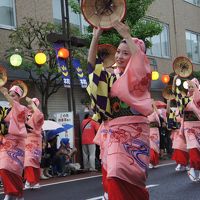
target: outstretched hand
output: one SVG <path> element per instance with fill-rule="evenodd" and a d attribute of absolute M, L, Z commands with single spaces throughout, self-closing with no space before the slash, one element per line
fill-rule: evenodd
<path fill-rule="evenodd" d="M 113 26 L 121 36 L 125 39 L 129 38 L 130 37 L 131 37 L 129 26 L 119 21 L 115 21 L 113 24 Z"/>

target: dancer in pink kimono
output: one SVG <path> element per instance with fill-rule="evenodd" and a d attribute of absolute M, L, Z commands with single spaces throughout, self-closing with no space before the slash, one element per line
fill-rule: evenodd
<path fill-rule="evenodd" d="M 98 41 L 102 32 L 101 28 L 93 29 L 93 37 L 91 43 L 88 57 L 89 67 L 89 85 L 87 89 L 92 101 L 91 105 L 95 113 L 94 118 L 102 123 L 93 142 L 100 145 L 101 152 L 102 166 L 104 170 L 103 177 L 104 188 L 106 187 L 109 200 L 149 200 L 149 195 L 145 185 L 149 161 L 149 132 L 150 130 L 147 116 L 153 112 L 151 104 L 151 99 L 149 91 L 151 79 L 151 72 L 149 63 L 145 53 L 145 46 L 143 41 L 136 38 L 132 38 L 128 27 L 121 22 L 115 22 L 113 26 L 123 38 L 117 49 L 115 56 L 117 69 L 112 74 L 106 71 L 102 63 L 102 56 L 96 60 Z"/>
<path fill-rule="evenodd" d="M 196 181 L 199 180 L 200 176 L 199 171 L 200 173 L 200 97 L 199 84 L 198 79 L 194 78 L 190 81 L 188 81 L 188 95 L 190 96 L 190 100 L 186 106 L 184 110 L 184 125 L 183 123 L 184 132 L 186 139 L 187 148 L 189 151 L 190 170 L 188 172 L 189 177 L 192 181 Z M 198 172 L 198 176 L 196 175 L 195 170 Z"/>
<path fill-rule="evenodd" d="M 172 140 L 172 150 L 173 148 L 172 160 L 175 160 L 177 164 L 175 171 L 184 171 L 190 169 L 188 168 L 189 156 L 188 151 L 187 149 L 185 136 L 183 130 L 183 118 L 181 118 L 179 112 L 178 108 L 177 108 L 174 110 L 173 111 L 170 107 L 170 101 L 169 99 L 167 105 L 168 121 L 168 129 L 171 130 L 171 136 L 170 136 Z"/>
<path fill-rule="evenodd" d="M 44 122 L 44 117 L 43 113 L 39 110 L 39 100 L 36 98 L 31 99 L 27 97 L 26 96 L 26 100 L 28 103 L 29 113 L 27 121 L 28 128 L 28 132 L 26 141 L 25 152 L 24 173 L 24 177 L 26 181 L 25 186 L 26 189 L 34 188 L 38 188 L 40 187 L 39 183 L 40 177 L 40 164 L 42 152 L 42 126 Z"/>
<path fill-rule="evenodd" d="M 149 114 L 148 119 L 150 122 L 150 159 L 149 168 L 154 168 L 157 164 L 158 166 L 159 161 L 160 145 L 160 136 L 159 131 L 160 123 L 159 114 L 154 102 L 153 98 L 152 100 L 152 104 L 154 112 L 150 115 Z"/>
<path fill-rule="evenodd" d="M 19 103 L 20 99 L 23 95 L 23 90 L 19 86 L 15 85 L 8 91 L 5 87 L 1 87 L 0 90 L 5 97 L 9 102 L 11 106 L 11 110 L 6 117 L 5 120 L 8 126 L 8 134 L 6 134 L 0 146 L 0 173 L 4 188 L 5 197 L 4 200 L 15 199 L 19 200 L 23 200 L 23 188 L 22 175 L 24 162 L 25 139 L 27 136 L 27 132 L 25 124 L 26 120 L 27 112 L 27 108 Z"/>
<path fill-rule="evenodd" d="M 186 140 L 187 149 L 189 150 L 190 171 L 189 169 L 188 174 L 190 180 L 194 182 L 199 180 L 199 174 L 198 175 L 198 176 L 196 175 L 195 170 L 199 173 L 200 168 L 200 137 L 199 133 L 200 127 L 200 98 L 199 83 L 197 79 L 193 77 L 193 79 L 188 81 L 188 92 L 187 97 L 179 98 L 183 104 L 183 129 Z M 176 80 L 177 76 L 174 77 L 174 83 Z M 177 90 L 176 93 L 179 93 L 179 90 Z"/>

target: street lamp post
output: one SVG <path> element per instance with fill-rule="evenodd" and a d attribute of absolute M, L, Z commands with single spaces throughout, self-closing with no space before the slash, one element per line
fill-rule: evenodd
<path fill-rule="evenodd" d="M 74 87 L 72 74 L 71 61 L 72 57 L 71 56 L 71 47 L 70 32 L 70 28 L 69 13 L 68 4 L 68 0 L 60 0 L 61 2 L 61 10 L 62 22 L 62 26 L 63 36 L 66 37 L 66 42 L 64 42 L 64 46 L 65 46 L 67 42 L 67 47 L 69 51 L 69 59 L 67 60 L 69 68 L 70 75 L 71 79 L 71 87 L 67 89 L 68 93 L 67 95 L 68 101 L 68 109 L 69 111 L 73 111 L 73 115 L 75 115 L 76 111 L 74 98 L 73 87 Z"/>
<path fill-rule="evenodd" d="M 69 57 L 66 61 L 69 67 L 69 72 L 71 79 L 71 87 L 67 89 L 68 110 L 70 113 L 72 110 L 73 114 L 73 120 L 75 125 L 76 117 L 76 111 L 74 95 L 74 90 L 73 92 L 74 87 L 74 83 L 72 71 L 72 55 L 71 53 L 72 47 L 83 47 L 87 46 L 87 41 L 84 39 L 73 36 L 70 36 L 70 26 L 69 15 L 68 0 L 60 0 L 61 6 L 62 26 L 62 34 L 54 33 L 49 33 L 47 36 L 47 41 L 51 43 L 63 43 L 65 47 L 67 47 L 69 51 Z M 75 135 L 78 135 L 79 131 L 78 129 L 79 127 L 79 122 L 77 121 L 78 122 L 78 126 L 74 126 L 74 145 L 77 141 L 79 144 L 80 141 L 78 136 L 77 139 Z"/>
<path fill-rule="evenodd" d="M 72 56 L 71 54 L 72 46 L 79 47 L 83 47 L 87 45 L 87 43 L 84 39 L 72 36 L 71 38 L 70 33 L 70 26 L 68 0 L 60 0 L 61 6 L 62 26 L 62 34 L 55 33 L 51 33 L 47 35 L 47 40 L 52 43 L 61 42 L 63 43 L 66 48 L 66 45 L 69 51 L 69 59 L 66 60 L 67 63 L 69 67 L 69 72 L 71 79 L 71 87 L 67 89 L 68 109 L 68 111 L 72 111 L 73 113 L 73 120 L 75 125 L 76 109 L 74 95 L 74 90 L 73 92 L 74 87 L 74 83 L 72 71 Z M 78 131 L 76 130 L 78 126 L 76 126 L 74 136 L 74 144 L 75 144 L 77 139 L 75 137 L 78 133 Z"/>
<path fill-rule="evenodd" d="M 73 115 L 75 116 L 76 110 L 75 106 L 74 93 L 73 88 L 74 90 L 74 83 L 72 71 L 72 56 L 71 54 L 72 46 L 79 47 L 83 47 L 87 45 L 87 43 L 85 39 L 79 38 L 74 36 L 70 36 L 70 26 L 69 15 L 68 0 L 60 0 L 61 6 L 62 26 L 62 34 L 55 33 L 51 33 L 47 35 L 47 40 L 52 43 L 61 42 L 63 43 L 66 48 L 66 45 L 69 51 L 69 59 L 66 61 L 69 67 L 69 72 L 71 79 L 71 87 L 67 89 L 68 109 L 68 111 L 73 111 Z"/>

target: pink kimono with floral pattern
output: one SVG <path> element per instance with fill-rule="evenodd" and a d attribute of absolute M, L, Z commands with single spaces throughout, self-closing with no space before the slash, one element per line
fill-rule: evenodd
<path fill-rule="evenodd" d="M 147 176 L 147 171 L 149 163 L 149 122 L 146 116 L 150 115 L 153 112 L 152 107 L 152 102 L 149 91 L 151 76 L 151 72 L 148 60 L 142 51 L 138 51 L 135 55 L 131 57 L 122 76 L 117 79 L 112 86 L 110 94 L 113 97 L 118 97 L 122 101 L 141 114 L 141 115 L 122 116 L 109 120 L 103 122 L 100 127 L 94 140 L 94 142 L 100 145 L 102 163 L 104 168 L 107 172 L 107 178 L 115 177 L 142 188 L 145 188 L 145 183 Z"/>
<path fill-rule="evenodd" d="M 1 145 L 0 146 L 0 169 L 4 169 L 9 171 L 20 176 L 22 176 L 23 169 L 24 165 L 24 156 L 25 144 L 25 140 L 27 136 L 27 131 L 25 125 L 26 118 L 27 114 L 27 108 L 19 103 L 15 101 L 14 101 L 13 105 L 10 111 L 6 117 L 5 120 L 9 125 L 8 130 L 8 134 L 4 137 Z"/>
<path fill-rule="evenodd" d="M 146 117 L 138 116 L 127 116 L 113 119 L 102 123 L 100 127 L 94 140 L 94 142 L 100 145 L 101 152 L 100 156 L 102 160 L 102 164 L 104 168 L 107 172 L 107 177 L 117 177 L 130 183 L 136 185 L 140 187 L 145 187 L 145 181 L 147 177 L 147 170 L 149 162 L 149 123 Z"/>
<path fill-rule="evenodd" d="M 187 105 L 185 109 L 185 111 L 193 111 L 199 120 L 199 121 L 184 121 L 184 126 L 183 124 L 184 132 L 186 139 L 187 149 L 197 148 L 200 152 L 200 92 L 198 89 L 196 89 L 193 94 L 192 99 Z"/>
<path fill-rule="evenodd" d="M 175 149 L 181 150 L 185 152 L 188 152 L 186 144 L 186 140 L 183 129 L 183 119 L 179 117 L 177 120 L 177 121 L 181 123 L 181 127 L 178 129 L 173 130 L 171 131 L 171 135 L 170 137 L 172 141 L 172 148 Z"/>
<path fill-rule="evenodd" d="M 30 117 L 27 122 L 28 125 L 33 128 L 28 132 L 26 141 L 25 152 L 25 158 L 24 167 L 30 166 L 36 168 L 40 168 L 40 164 L 42 152 L 42 126 L 44 122 L 44 117 L 42 112 L 38 109 L 34 111 L 34 112 Z"/>

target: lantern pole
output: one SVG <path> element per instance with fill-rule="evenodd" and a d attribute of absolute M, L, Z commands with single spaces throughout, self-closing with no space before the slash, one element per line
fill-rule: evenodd
<path fill-rule="evenodd" d="M 66 38 L 66 42 L 64 42 L 64 45 L 65 47 L 67 42 L 67 47 L 69 51 L 69 59 L 66 61 L 69 68 L 69 72 L 71 80 L 71 87 L 67 89 L 68 106 L 68 110 L 71 111 L 73 111 L 73 115 L 75 116 L 76 109 L 75 106 L 74 91 L 73 93 L 74 84 L 72 70 L 72 65 L 71 48 L 70 31 L 69 13 L 68 4 L 68 0 L 61 0 L 61 8 L 62 24 L 63 34 Z"/>

